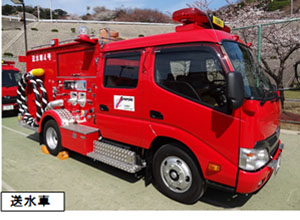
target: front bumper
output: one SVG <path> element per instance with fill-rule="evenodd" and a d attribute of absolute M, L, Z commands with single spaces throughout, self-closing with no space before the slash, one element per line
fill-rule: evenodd
<path fill-rule="evenodd" d="M 3 112 L 8 111 L 13 111 L 18 110 L 18 105 L 16 103 L 12 103 L 10 104 L 2 104 L 2 110 Z"/>
<path fill-rule="evenodd" d="M 265 167 L 256 172 L 248 172 L 243 170 L 239 170 L 238 177 L 236 192 L 241 193 L 252 193 L 258 190 L 269 180 L 271 176 L 274 171 L 278 172 L 279 166 L 281 153 L 284 146 L 284 145 L 279 142 L 279 146 L 278 149 L 273 158 Z"/>

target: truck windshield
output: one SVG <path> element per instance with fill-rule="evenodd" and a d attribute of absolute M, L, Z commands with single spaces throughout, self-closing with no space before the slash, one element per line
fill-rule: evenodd
<path fill-rule="evenodd" d="M 262 72 L 250 50 L 245 46 L 236 42 L 228 41 L 223 41 L 223 45 L 227 53 L 235 71 L 237 71 L 241 73 L 243 77 L 245 93 L 245 97 L 247 98 L 260 100 L 263 99 L 272 99 L 278 95 L 275 91 L 275 86 L 272 85 L 268 77 Z"/>
<path fill-rule="evenodd" d="M 20 72 L 19 71 L 11 70 L 2 70 L 2 87 L 13 87 L 18 85 L 18 81 L 20 80 L 21 76 Z"/>

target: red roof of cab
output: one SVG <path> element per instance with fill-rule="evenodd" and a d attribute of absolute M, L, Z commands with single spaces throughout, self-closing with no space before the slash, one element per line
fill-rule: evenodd
<path fill-rule="evenodd" d="M 15 62 L 11 61 L 6 61 L 7 62 L 6 64 L 4 60 L 4 63 L 2 63 L 2 70 L 14 70 L 18 71 L 20 70 L 15 67 L 14 66 Z"/>
<path fill-rule="evenodd" d="M 198 42 L 205 42 L 220 43 L 224 39 L 233 40 L 232 35 L 226 32 L 218 30 L 208 29 L 195 30 L 183 32 L 175 32 L 169 33 L 150 36 L 137 38 L 126 40 L 119 41 L 106 44 L 103 48 L 103 52 L 106 52 L 118 50 L 132 49 L 148 47 L 164 45 L 173 44 L 187 43 Z"/>

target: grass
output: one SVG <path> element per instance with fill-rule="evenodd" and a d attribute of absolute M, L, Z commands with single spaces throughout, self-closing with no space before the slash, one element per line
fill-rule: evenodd
<path fill-rule="evenodd" d="M 298 114 L 300 117 L 300 102 L 295 102 L 285 101 L 284 104 L 284 111 L 290 112 L 296 114 Z"/>
<path fill-rule="evenodd" d="M 284 91 L 284 94 L 285 98 L 292 99 L 300 99 L 300 90 L 298 91 Z"/>
<path fill-rule="evenodd" d="M 296 102 L 286 101 L 284 103 L 284 111 L 289 112 L 300 115 L 300 102 Z M 300 91 L 284 91 L 285 98 L 288 99 L 299 99 L 300 101 Z M 287 123 L 281 122 L 281 128 L 285 129 L 294 130 L 300 131 L 300 126 L 299 124 Z"/>

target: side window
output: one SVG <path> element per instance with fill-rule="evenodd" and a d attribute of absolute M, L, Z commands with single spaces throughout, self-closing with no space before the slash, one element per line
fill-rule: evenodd
<path fill-rule="evenodd" d="M 156 52 L 155 65 L 155 77 L 156 83 L 171 92 L 189 99 L 214 107 L 225 108 L 227 102 L 225 88 L 226 82 L 223 69 L 219 59 L 214 49 L 208 46 L 199 46 L 197 47 L 188 47 L 164 49 L 159 50 Z"/>
<path fill-rule="evenodd" d="M 139 72 L 140 58 L 141 56 L 139 52 L 127 52 L 129 53 L 124 53 L 110 54 L 106 55 L 105 62 L 104 79 L 103 83 L 104 87 L 111 88 L 136 88 L 138 83 L 138 76 Z"/>

